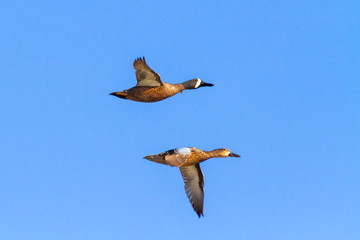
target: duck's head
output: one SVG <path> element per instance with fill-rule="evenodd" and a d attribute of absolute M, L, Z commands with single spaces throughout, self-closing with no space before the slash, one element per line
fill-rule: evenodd
<path fill-rule="evenodd" d="M 204 86 L 210 87 L 214 86 L 214 84 L 208 83 L 205 82 L 198 78 L 194 78 L 196 79 L 192 79 L 181 84 L 183 85 L 185 89 L 196 89 L 202 87 L 206 87 Z"/>
<path fill-rule="evenodd" d="M 219 148 L 221 149 L 216 149 L 212 151 L 211 151 L 213 156 L 216 157 L 240 157 L 240 155 L 234 153 L 228 149 L 224 148 Z"/>

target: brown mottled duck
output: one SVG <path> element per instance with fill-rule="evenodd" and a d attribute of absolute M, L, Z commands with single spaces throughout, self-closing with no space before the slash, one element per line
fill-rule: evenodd
<path fill-rule="evenodd" d="M 185 90 L 191 89 L 195 89 L 206 86 L 213 86 L 213 84 L 203 82 L 201 79 L 197 78 L 181 83 L 175 84 L 166 83 L 161 81 L 160 75 L 151 69 L 147 64 L 144 57 L 143 58 L 139 58 L 134 61 L 133 65 L 136 72 L 137 85 L 135 87 L 118 92 L 113 92 L 109 94 L 120 98 L 125 99 L 141 102 L 155 102 L 163 100 Z"/>
<path fill-rule="evenodd" d="M 143 158 L 145 159 L 162 164 L 172 166 L 179 167 L 183 180 L 185 184 L 185 190 L 188 198 L 199 218 L 203 213 L 204 191 L 204 177 L 199 164 L 204 161 L 210 158 L 235 157 L 241 157 L 238 155 L 225 148 L 216 149 L 211 151 L 203 151 L 193 147 L 184 147 L 171 150 L 155 155 L 150 155 Z"/>

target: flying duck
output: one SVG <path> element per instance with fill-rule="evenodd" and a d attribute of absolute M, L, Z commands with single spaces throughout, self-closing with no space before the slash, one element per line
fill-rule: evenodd
<path fill-rule="evenodd" d="M 144 57 L 142 58 L 137 58 L 133 63 L 134 69 L 136 70 L 135 75 L 136 73 L 137 84 L 135 87 L 118 92 L 113 92 L 109 94 L 120 98 L 125 99 L 141 102 L 157 102 L 172 96 L 184 90 L 191 89 L 195 89 L 206 86 L 214 86 L 213 84 L 204 82 L 198 78 L 192 79 L 183 83 L 173 84 L 166 83 L 161 81 L 160 75 L 151 69 L 147 64 Z"/>
<path fill-rule="evenodd" d="M 204 189 L 204 176 L 202 172 L 200 167 L 200 163 L 210 158 L 235 157 L 240 157 L 240 155 L 236 154 L 225 148 L 216 149 L 211 151 L 203 151 L 199 149 L 192 147 L 184 147 L 167 151 L 156 155 L 152 155 L 146 156 L 143 158 L 151 161 L 171 166 L 179 167 L 183 180 L 185 184 L 184 188 L 188 198 L 193 208 L 197 214 L 199 218 L 203 215 Z"/>

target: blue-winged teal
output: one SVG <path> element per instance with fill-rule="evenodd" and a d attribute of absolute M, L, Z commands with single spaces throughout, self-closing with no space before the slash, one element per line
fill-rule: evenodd
<path fill-rule="evenodd" d="M 166 83 L 161 81 L 160 75 L 151 69 L 147 64 L 144 57 L 143 58 L 139 58 L 134 61 L 133 66 L 136 71 L 137 85 L 134 87 L 123 91 L 110 93 L 110 94 L 123 99 L 127 99 L 140 102 L 157 102 L 172 96 L 187 89 L 196 89 L 200 87 L 209 86 L 213 86 L 213 84 L 203 82 L 202 80 L 198 78 L 187 81 L 183 83 L 176 84 L 172 84 Z"/>
<path fill-rule="evenodd" d="M 193 147 L 186 147 L 167 151 L 156 155 L 150 155 L 143 158 L 155 162 L 171 166 L 179 167 L 183 180 L 185 184 L 185 190 L 188 198 L 198 216 L 203 216 L 204 186 L 204 177 L 200 167 L 199 163 L 204 161 L 210 158 L 233 157 L 241 157 L 227 149 L 223 148 L 217 149 L 210 151 L 203 151 Z"/>

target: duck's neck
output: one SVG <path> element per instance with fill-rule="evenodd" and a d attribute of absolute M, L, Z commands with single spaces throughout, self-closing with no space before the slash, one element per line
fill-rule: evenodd
<path fill-rule="evenodd" d="M 172 95 L 176 94 L 183 91 L 185 89 L 183 85 L 181 83 L 175 84 L 164 83 L 164 84 L 167 88 L 169 92 L 171 92 Z"/>
<path fill-rule="evenodd" d="M 190 81 L 187 81 L 179 84 L 182 85 L 183 89 L 194 89 L 194 84 L 192 80 L 188 80 Z"/>
<path fill-rule="evenodd" d="M 220 151 L 216 149 L 211 151 L 206 151 L 206 152 L 210 157 L 211 158 L 218 158 L 225 157 L 219 152 Z"/>
<path fill-rule="evenodd" d="M 178 90 L 179 89 L 181 91 L 185 90 L 186 89 L 187 89 L 184 85 L 183 83 L 178 83 L 180 84 L 175 84 Z"/>

